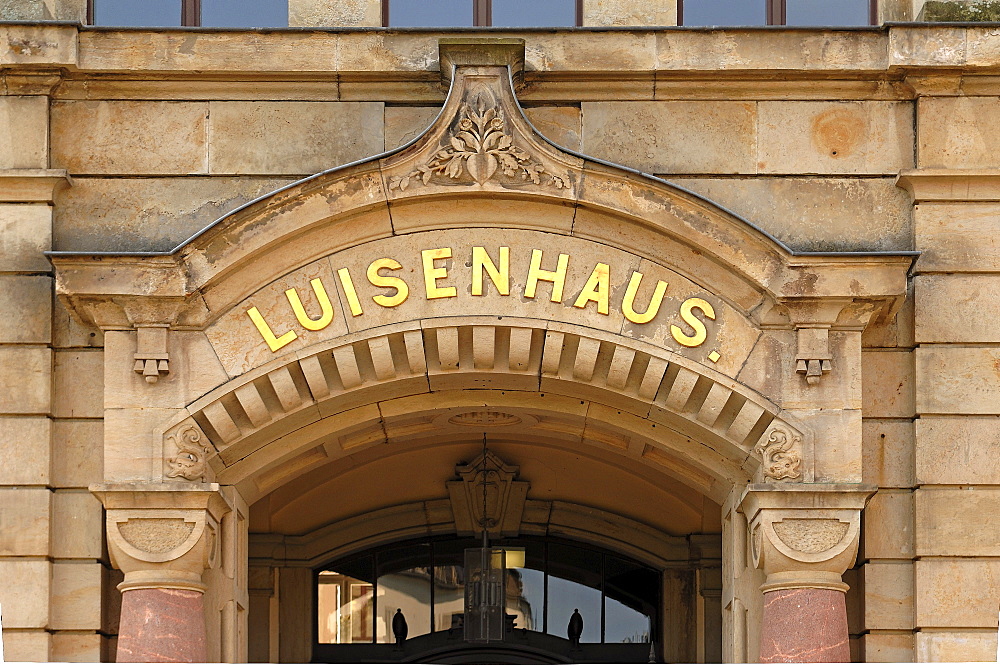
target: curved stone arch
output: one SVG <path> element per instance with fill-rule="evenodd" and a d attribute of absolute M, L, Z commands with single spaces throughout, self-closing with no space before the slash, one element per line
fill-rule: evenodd
<path fill-rule="evenodd" d="M 438 413 L 495 406 L 525 410 L 524 393 L 550 397 L 533 400 L 528 410 L 550 415 L 581 410 L 571 402 L 586 404 L 580 440 L 633 456 L 720 502 L 735 484 L 751 480 L 812 481 L 812 436 L 809 430 L 763 396 L 720 373 L 667 350 L 648 343 L 579 326 L 483 316 L 458 320 L 428 319 L 346 336 L 275 359 L 229 382 L 190 404 L 186 413 L 163 432 L 166 477 L 207 478 L 238 486 L 250 501 L 316 466 L 393 438 L 395 420 L 423 411 Z M 193 440 L 202 448 L 186 455 L 182 442 Z M 431 408 L 419 396 L 434 391 L 436 403 Z M 191 471 L 192 456 L 198 458 L 198 469 Z M 698 444 L 674 441 L 679 436 Z"/>
<path fill-rule="evenodd" d="M 384 507 L 326 525 L 301 535 L 262 534 L 251 537 L 250 555 L 256 565 L 274 563 L 315 568 L 369 549 L 417 538 L 451 535 L 457 533 L 449 499 L 437 499 Z M 599 546 L 658 569 L 690 564 L 690 547 L 686 537 L 672 535 L 628 517 L 573 502 L 528 500 L 520 528 L 521 535 L 550 535 Z"/>

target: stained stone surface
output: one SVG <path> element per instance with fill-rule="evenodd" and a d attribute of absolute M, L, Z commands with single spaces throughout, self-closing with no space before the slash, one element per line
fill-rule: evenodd
<path fill-rule="evenodd" d="M 125 592 L 123 596 L 118 641 L 117 662 L 203 662 L 207 659 L 205 629 L 203 614 L 203 594 L 193 591 L 174 589 L 136 589 Z"/>
<path fill-rule="evenodd" d="M 847 614 L 844 592 L 828 589 L 789 589 L 764 593 L 764 610 L 760 652 L 760 663 L 790 662 L 828 662 L 841 663 L 850 661 L 850 648 L 848 643 Z"/>

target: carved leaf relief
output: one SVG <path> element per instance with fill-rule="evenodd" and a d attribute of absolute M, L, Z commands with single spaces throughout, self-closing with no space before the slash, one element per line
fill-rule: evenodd
<path fill-rule="evenodd" d="M 780 540 L 791 549 L 803 553 L 821 553 L 833 548 L 843 540 L 849 528 L 849 524 L 835 519 L 786 519 L 773 524 L 773 529 Z"/>
<path fill-rule="evenodd" d="M 506 130 L 505 116 L 499 106 L 485 95 L 479 95 L 476 109 L 467 103 L 462 105 L 461 116 L 454 133 L 430 160 L 403 176 L 392 176 L 389 181 L 389 189 L 406 190 L 413 180 L 427 186 L 435 175 L 458 181 L 470 180 L 480 185 L 501 174 L 508 178 L 561 189 L 569 187 L 568 176 L 559 176 L 549 173 L 544 166 L 524 150 L 514 144 L 513 138 Z"/>
<path fill-rule="evenodd" d="M 796 480 L 801 478 L 801 436 L 779 427 L 774 427 L 767 436 L 755 446 L 753 452 L 762 458 L 762 472 L 766 481 Z"/>

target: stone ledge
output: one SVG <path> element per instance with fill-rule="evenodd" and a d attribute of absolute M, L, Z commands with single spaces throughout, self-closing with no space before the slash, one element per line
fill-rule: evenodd
<path fill-rule="evenodd" d="M 917 169 L 901 171 L 896 181 L 897 185 L 910 193 L 916 203 L 938 201 L 1000 201 L 1000 170 L 992 169 Z"/>
<path fill-rule="evenodd" d="M 62 185 L 71 185 L 72 181 L 65 170 L 49 169 L 10 169 L 0 171 L 0 203 L 51 203 L 54 199 L 55 191 Z"/>

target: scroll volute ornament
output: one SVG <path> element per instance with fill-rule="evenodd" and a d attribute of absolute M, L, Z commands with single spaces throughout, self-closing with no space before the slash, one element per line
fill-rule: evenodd
<path fill-rule="evenodd" d="M 748 487 L 740 506 L 748 519 L 751 555 L 755 566 L 768 575 L 762 591 L 801 588 L 825 588 L 847 591 L 841 575 L 855 562 L 859 540 L 861 511 L 875 488 L 862 485 L 774 485 L 756 484 Z"/>

